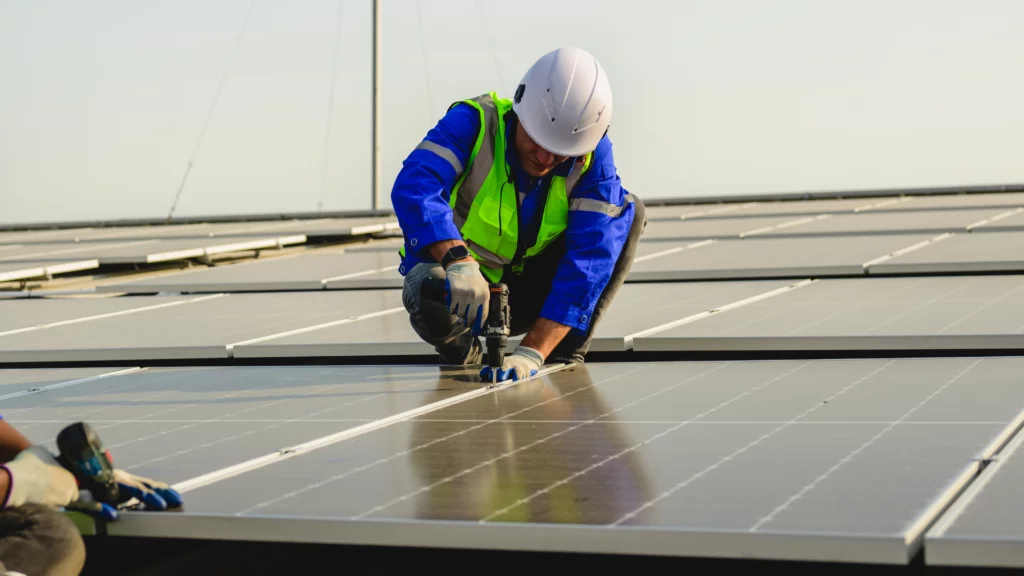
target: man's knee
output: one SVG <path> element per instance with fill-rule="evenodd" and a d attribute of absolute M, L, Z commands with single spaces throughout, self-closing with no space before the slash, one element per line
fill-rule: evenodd
<path fill-rule="evenodd" d="M 63 513 L 44 506 L 27 504 L 0 512 L 0 561 L 7 570 L 30 574 L 74 575 L 80 573 L 84 567 L 86 554 L 84 542 L 75 524 Z"/>
<path fill-rule="evenodd" d="M 647 224 L 646 208 L 642 201 L 638 197 L 631 195 L 633 199 L 634 217 L 629 236 L 628 241 L 637 241 L 642 234 Z"/>

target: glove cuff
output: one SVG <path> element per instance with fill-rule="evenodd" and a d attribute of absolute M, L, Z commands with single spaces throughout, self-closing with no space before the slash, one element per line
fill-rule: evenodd
<path fill-rule="evenodd" d="M 545 358 L 540 352 L 532 348 L 520 345 L 515 349 L 514 354 L 525 356 L 535 361 L 539 367 L 544 365 Z"/>
<path fill-rule="evenodd" d="M 0 509 L 5 509 L 8 507 L 8 503 L 13 492 L 15 479 L 13 474 L 6 464 L 0 465 L 0 466 L 0 467 L 7 476 L 8 478 L 8 485 L 3 497 L 2 502 L 0 505 Z"/>

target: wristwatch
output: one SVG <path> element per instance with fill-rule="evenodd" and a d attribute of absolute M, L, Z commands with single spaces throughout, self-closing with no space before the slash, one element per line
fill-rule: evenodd
<path fill-rule="evenodd" d="M 442 258 L 441 265 L 443 269 L 447 269 L 447 266 L 453 261 L 466 258 L 470 256 L 468 249 L 465 245 L 456 245 L 448 250 Z"/>

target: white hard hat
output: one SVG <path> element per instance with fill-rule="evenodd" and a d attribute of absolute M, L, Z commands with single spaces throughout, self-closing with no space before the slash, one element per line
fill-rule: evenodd
<path fill-rule="evenodd" d="M 516 91 L 513 101 L 513 108 L 526 132 L 539 146 L 556 155 L 573 157 L 586 154 L 594 150 L 607 131 L 612 115 L 612 95 L 607 76 L 597 60 L 589 53 L 579 48 L 565 47 L 551 52 L 541 57 L 526 73 Z"/>

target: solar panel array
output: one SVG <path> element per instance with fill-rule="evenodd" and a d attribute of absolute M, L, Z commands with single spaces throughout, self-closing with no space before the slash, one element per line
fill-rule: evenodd
<path fill-rule="evenodd" d="M 414 333 L 402 302 L 397 240 L 304 250 L 286 255 L 99 284 L 93 292 L 0 299 L 0 414 L 31 439 L 50 447 L 62 427 L 79 419 L 93 424 L 120 468 L 170 482 L 184 494 L 187 507 L 180 515 L 130 511 L 106 528 L 108 536 L 550 551 L 908 565 L 920 554 L 931 565 L 1024 567 L 1024 524 L 1019 519 L 1024 413 L 1024 193 L 655 206 L 627 283 L 599 324 L 585 365 L 549 365 L 533 379 L 489 387 L 479 381 L 478 367 L 436 366 L 436 353 Z M 76 254 L 104 262 L 302 235 L 329 238 L 389 231 L 387 220 L 325 221 L 207 224 L 137 230 L 90 229 L 0 233 L 0 280 L 7 262 L 40 265 Z"/>
<path fill-rule="evenodd" d="M 95 269 L 105 265 L 144 265 L 193 259 L 202 259 L 239 252 L 273 250 L 302 244 L 314 239 L 350 237 L 397 230 L 398 224 L 394 218 L 355 218 L 195 224 L 10 231 L 0 231 L 0 282 L 24 280 Z"/>

